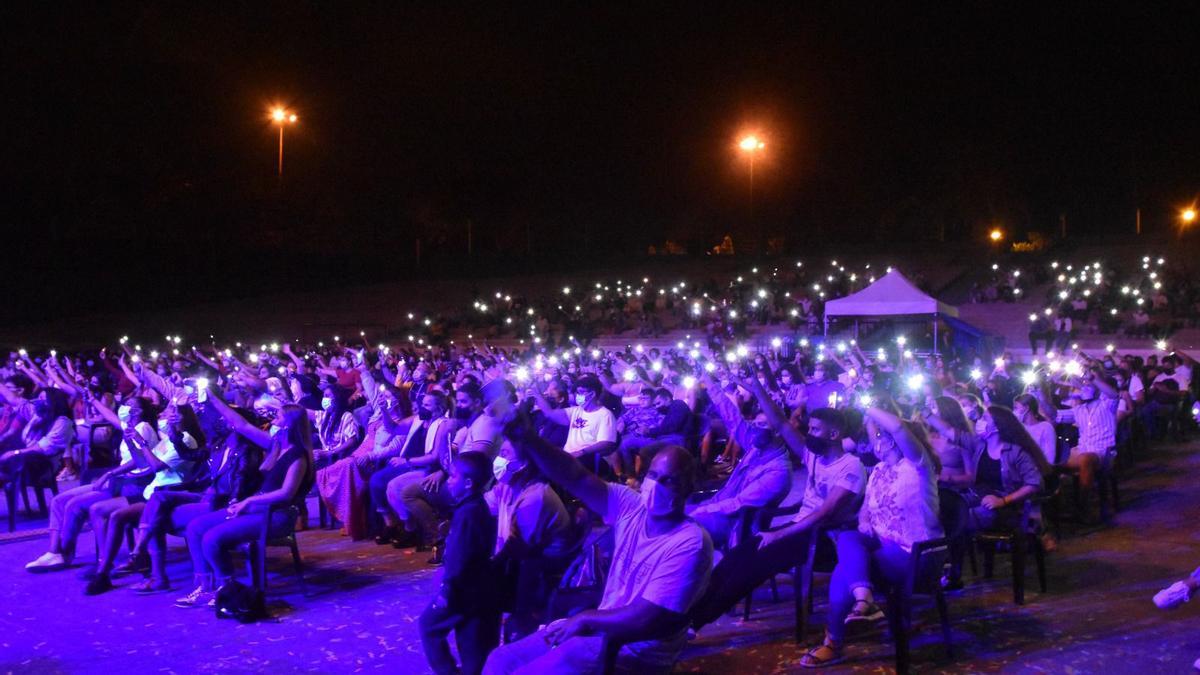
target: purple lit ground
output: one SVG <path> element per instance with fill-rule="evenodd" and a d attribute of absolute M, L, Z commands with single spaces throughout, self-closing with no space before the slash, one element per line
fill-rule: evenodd
<path fill-rule="evenodd" d="M 43 550 L 44 537 L 0 542 L 0 567 L 7 582 L 0 587 L 0 672 L 261 672 L 266 670 L 338 673 L 387 669 L 407 673 L 427 672 L 414 624 L 434 585 L 436 575 L 421 557 L 366 543 L 352 544 L 331 531 L 310 531 L 300 535 L 310 596 L 301 596 L 283 551 L 272 551 L 269 602 L 277 618 L 252 626 L 218 620 L 208 611 L 173 608 L 172 599 L 186 591 L 191 570 L 179 541 L 172 550 L 171 572 L 179 592 L 139 598 L 123 587 L 97 598 L 84 597 L 75 570 L 43 575 L 26 574 L 20 567 Z M 1068 537 L 1049 559 L 1049 594 L 1037 594 L 1033 575 L 1025 607 L 1012 605 L 1007 563 L 999 563 L 994 581 L 970 580 L 967 591 L 949 598 L 957 658 L 945 661 L 934 612 L 919 611 L 914 629 L 913 659 L 917 672 L 1186 673 L 1200 653 L 1196 608 L 1188 606 L 1174 612 L 1159 612 L 1149 601 L 1155 591 L 1200 565 L 1200 486 L 1192 477 L 1200 474 L 1199 443 L 1159 449 L 1141 462 L 1123 483 L 1123 507 L 1114 528 Z M 780 603 L 773 603 L 765 589 L 758 594 L 751 622 L 724 618 L 688 647 L 680 671 L 709 673 L 796 672 L 800 650 L 792 644 L 791 577 L 779 577 Z M 886 672 L 892 668 L 891 646 L 882 630 L 874 630 L 855 638 L 847 664 L 824 672 Z M 813 636 L 817 636 L 825 608 L 819 599 Z M 80 551 L 92 550 L 91 534 L 83 535 Z M 26 520 L 21 529 L 44 527 L 44 521 Z M 824 581 L 818 581 L 818 599 L 825 596 Z"/>

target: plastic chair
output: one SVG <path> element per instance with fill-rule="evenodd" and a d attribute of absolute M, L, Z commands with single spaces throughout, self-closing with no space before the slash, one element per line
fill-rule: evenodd
<path fill-rule="evenodd" d="M 308 594 L 303 575 L 303 567 L 295 531 L 295 523 L 299 515 L 299 508 L 295 505 L 280 506 L 276 505 L 268 510 L 257 539 L 246 544 L 248 565 L 254 590 L 265 591 L 267 587 L 266 560 L 266 547 L 289 547 L 295 571 L 303 596 Z M 285 512 L 288 516 L 283 532 L 274 537 L 270 537 L 270 524 L 272 514 L 278 511 Z"/>
<path fill-rule="evenodd" d="M 952 637 L 946 600 L 940 581 L 949 552 L 950 542 L 964 536 L 969 510 L 963 497 L 955 491 L 941 487 L 939 491 L 939 519 L 942 525 L 944 537 L 920 542 L 913 545 L 913 564 L 904 588 L 891 588 L 887 594 L 886 613 L 895 648 L 896 671 L 900 674 L 908 673 L 910 665 L 909 632 L 911 621 L 912 603 L 907 600 L 917 595 L 932 596 L 938 611 L 947 658 L 953 658 Z"/>
<path fill-rule="evenodd" d="M 17 496 L 19 495 L 27 513 L 32 513 L 27 489 L 33 488 L 40 515 L 49 517 L 44 491 L 49 490 L 54 497 L 58 494 L 58 487 L 52 464 L 43 456 L 39 456 L 42 461 L 30 463 L 23 452 L 17 459 L 9 461 L 20 462 L 13 472 L 12 479 L 3 485 L 7 509 L 9 533 L 16 530 Z M 34 466 L 40 463 L 44 466 Z"/>
<path fill-rule="evenodd" d="M 999 530 L 986 530 L 975 533 L 974 537 L 975 543 L 989 545 L 984 551 L 984 578 L 992 578 L 995 553 L 1000 544 L 1007 544 L 1011 555 L 1014 604 L 1024 605 L 1026 551 L 1032 549 L 1035 559 L 1040 591 L 1045 594 L 1047 588 L 1045 562 L 1045 550 L 1031 517 L 1033 502 L 1026 501 L 1020 521 L 1013 529 Z"/>

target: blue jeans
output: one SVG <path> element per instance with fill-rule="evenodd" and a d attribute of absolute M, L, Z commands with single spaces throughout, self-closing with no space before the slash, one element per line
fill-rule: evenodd
<path fill-rule="evenodd" d="M 827 632 L 833 641 L 841 643 L 845 635 L 845 620 L 854 605 L 854 589 L 862 587 L 872 588 L 872 579 L 878 579 L 889 587 L 907 588 L 907 579 L 912 570 L 913 554 L 905 550 L 896 542 L 865 535 L 856 530 L 846 530 L 836 533 L 835 540 L 838 562 L 833 572 L 830 584 L 830 606 Z"/>
<path fill-rule="evenodd" d="M 249 513 L 245 512 L 233 518 L 223 509 L 195 517 L 189 522 L 186 529 L 186 537 L 197 583 L 215 588 L 234 576 L 230 551 L 237 545 L 257 540 L 266 516 L 265 512 Z M 271 531 L 282 531 L 291 515 L 285 511 L 277 511 L 272 514 Z"/>
<path fill-rule="evenodd" d="M 501 646 L 491 653 L 483 670 L 486 675 L 507 675 L 511 674 L 544 675 L 576 674 L 581 675 L 598 675 L 603 672 L 603 659 L 604 639 L 599 636 L 573 637 L 554 648 L 548 643 L 544 629 L 518 641 Z M 629 652 L 623 649 L 618 655 L 614 672 L 619 673 L 644 673 L 667 672 L 671 669 L 656 669 L 641 663 Z"/>
<path fill-rule="evenodd" d="M 369 491 L 372 507 L 383 516 L 385 521 L 389 526 L 398 524 L 398 518 L 395 509 L 391 507 L 387 498 L 387 492 L 388 484 L 394 479 L 412 470 L 404 467 L 394 467 L 386 463 L 369 476 Z"/>

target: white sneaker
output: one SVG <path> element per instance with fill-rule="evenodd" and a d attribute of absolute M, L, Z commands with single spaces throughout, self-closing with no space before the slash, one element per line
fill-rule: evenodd
<path fill-rule="evenodd" d="M 31 571 L 44 571 L 53 568 L 65 565 L 65 558 L 60 554 L 48 552 L 42 555 L 38 558 L 26 564 L 25 569 Z"/>
<path fill-rule="evenodd" d="M 1153 601 L 1155 605 L 1161 609 L 1170 609 L 1190 600 L 1191 592 L 1190 588 L 1183 582 L 1179 581 L 1160 591 L 1154 596 Z"/>
<path fill-rule="evenodd" d="M 175 603 L 176 607 L 189 608 L 204 606 L 210 606 L 215 603 L 215 593 L 209 591 L 205 591 L 203 586 L 197 586 L 195 590 L 183 597 L 176 600 Z"/>

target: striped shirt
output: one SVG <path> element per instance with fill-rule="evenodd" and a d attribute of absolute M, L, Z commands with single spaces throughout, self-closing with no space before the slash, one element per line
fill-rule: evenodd
<path fill-rule="evenodd" d="M 1094 400 L 1079 404 L 1073 408 L 1074 422 L 1079 431 L 1078 451 L 1093 453 L 1105 455 L 1116 445 L 1116 415 L 1118 399 L 1100 395 Z"/>

